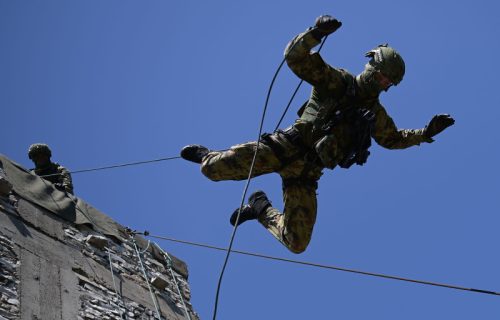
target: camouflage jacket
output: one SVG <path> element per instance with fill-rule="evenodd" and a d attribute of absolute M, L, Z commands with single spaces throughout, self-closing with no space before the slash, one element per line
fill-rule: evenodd
<path fill-rule="evenodd" d="M 45 176 L 44 179 L 49 181 L 57 187 L 62 187 L 66 191 L 73 194 L 73 187 L 71 175 L 67 169 L 57 163 L 51 163 L 47 168 L 33 169 L 29 170 L 33 173 L 39 176 Z"/>
<path fill-rule="evenodd" d="M 371 131 L 371 137 L 381 146 L 391 149 L 402 149 L 425 142 L 432 142 L 432 139 L 427 138 L 423 135 L 424 129 L 398 129 L 393 120 L 387 113 L 377 97 L 363 97 L 353 75 L 342 69 L 335 68 L 325 63 L 319 54 L 310 50 L 320 43 L 310 32 L 306 31 L 295 37 L 288 45 L 285 51 L 286 62 L 292 71 L 299 77 L 313 86 L 310 97 L 301 116 L 294 124 L 301 134 L 303 141 L 311 147 L 325 133 L 319 132 L 320 125 L 326 123 L 336 110 L 348 107 L 365 108 L 371 110 L 375 116 L 374 124 Z M 344 123 L 334 127 L 331 131 L 336 138 L 338 144 L 337 148 L 340 153 L 347 152 L 352 144 L 349 124 Z"/>

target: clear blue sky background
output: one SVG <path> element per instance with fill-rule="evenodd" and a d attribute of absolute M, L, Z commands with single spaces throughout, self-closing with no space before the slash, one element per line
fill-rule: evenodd
<path fill-rule="evenodd" d="M 422 128 L 435 113 L 452 113 L 457 124 L 436 138 L 435 143 L 400 151 L 385 150 L 376 145 L 366 166 L 324 172 L 319 191 L 319 211 L 313 238 L 307 251 L 298 256 L 288 252 L 257 223 L 249 222 L 239 227 L 234 248 L 289 258 L 489 290 L 500 291 L 499 224 L 499 174 L 498 125 L 500 121 L 498 78 L 498 63 L 500 24 L 497 1 L 338 1 L 27 1 L 0 0 L 0 71 L 1 139 L 0 152 L 30 168 L 27 149 L 32 142 L 46 142 L 53 148 L 53 159 L 74 170 L 173 156 L 186 144 L 200 143 L 216 149 L 255 139 L 268 87 L 288 40 L 311 25 L 319 14 L 330 13 L 343 22 L 342 28 L 329 38 L 321 53 L 328 63 L 359 74 L 366 62 L 365 52 L 384 41 L 398 49 L 405 59 L 407 72 L 404 81 L 380 98 L 400 128 Z M 219 319 L 497 319 L 500 313 L 500 297 L 437 288 L 251 258 L 234 254 L 230 259 L 220 296 Z M 75 193 L 126 226 L 156 234 L 226 247 L 232 230 L 227 218 L 239 204 L 245 182 L 211 182 L 201 175 L 197 166 L 179 159 L 160 163 L 74 175 Z M 224 259 L 224 253 L 164 242 L 160 245 L 189 264 L 192 302 L 202 319 L 211 319 L 217 280 Z M 272 131 L 299 79 L 285 67 L 276 81 L 264 130 Z M 265 189 L 276 206 L 281 208 L 281 184 L 277 174 L 253 179 L 249 190 Z M 295 118 L 295 111 L 308 95 L 311 86 L 305 84 L 283 125 L 289 125 Z"/>

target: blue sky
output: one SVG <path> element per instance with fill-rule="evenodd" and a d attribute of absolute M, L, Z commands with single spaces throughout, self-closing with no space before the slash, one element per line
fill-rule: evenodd
<path fill-rule="evenodd" d="M 298 256 L 288 252 L 258 224 L 251 221 L 239 227 L 234 248 L 282 257 L 500 292 L 498 241 L 499 211 L 498 124 L 500 119 L 498 87 L 499 5 L 493 1 L 436 1 L 431 4 L 390 0 L 370 1 L 210 1 L 0 1 L 0 101 L 2 116 L 0 152 L 28 168 L 27 148 L 32 142 L 47 142 L 53 150 L 53 159 L 74 170 L 173 156 L 186 144 L 200 143 L 216 149 L 255 139 L 268 86 L 289 40 L 312 24 L 318 15 L 329 13 L 343 22 L 342 28 L 328 39 L 321 54 L 333 66 L 344 68 L 357 75 L 366 63 L 365 52 L 384 41 L 395 47 L 406 60 L 406 76 L 402 83 L 380 96 L 383 103 L 400 128 L 422 128 L 435 113 L 451 113 L 457 124 L 438 136 L 435 143 L 394 152 L 375 145 L 366 166 L 326 171 L 320 182 L 318 218 L 309 250 Z M 224 278 L 217 319 L 306 319 L 317 317 L 332 319 L 495 319 L 500 309 L 500 297 L 436 288 L 232 255 Z M 76 194 L 124 225 L 155 234 L 226 247 L 232 230 L 227 218 L 239 204 L 245 182 L 211 182 L 201 175 L 197 166 L 179 159 L 153 164 L 73 175 Z M 211 319 L 217 280 L 225 254 L 161 241 L 161 246 L 189 264 L 192 302 L 202 319 Z M 265 131 L 272 131 L 299 80 L 285 67 L 277 79 L 265 123 Z M 249 190 L 265 189 L 275 206 L 281 208 L 281 183 L 277 174 L 253 179 Z M 295 111 L 308 96 L 310 86 L 305 84 L 282 125 L 287 127 L 295 118 Z"/>

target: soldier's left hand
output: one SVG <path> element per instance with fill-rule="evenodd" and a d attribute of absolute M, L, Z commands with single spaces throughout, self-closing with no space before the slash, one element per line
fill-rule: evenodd
<path fill-rule="evenodd" d="M 448 114 L 440 114 L 434 116 L 426 127 L 425 130 L 425 135 L 429 138 L 431 138 L 444 130 L 455 123 L 455 120 Z"/>
<path fill-rule="evenodd" d="M 319 38 L 321 38 L 330 34 L 334 32 L 339 28 L 340 28 L 342 24 L 340 21 L 329 15 L 322 15 L 317 18 L 315 22 L 315 27 L 314 31 L 315 35 Z"/>

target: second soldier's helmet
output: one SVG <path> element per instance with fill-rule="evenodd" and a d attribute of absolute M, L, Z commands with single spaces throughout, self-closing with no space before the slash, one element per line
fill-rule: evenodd
<path fill-rule="evenodd" d="M 392 82 L 395 85 L 399 84 L 402 80 L 405 73 L 405 64 L 403 59 L 399 53 L 394 49 L 387 44 L 383 44 L 367 52 L 365 56 L 371 58 L 366 67 L 375 71 L 379 71 L 385 76 L 389 78 Z"/>
<path fill-rule="evenodd" d="M 35 143 L 30 146 L 28 152 L 29 159 L 33 159 L 33 156 L 37 154 L 46 154 L 49 158 L 52 156 L 51 151 L 48 145 L 47 144 L 39 143 Z"/>

